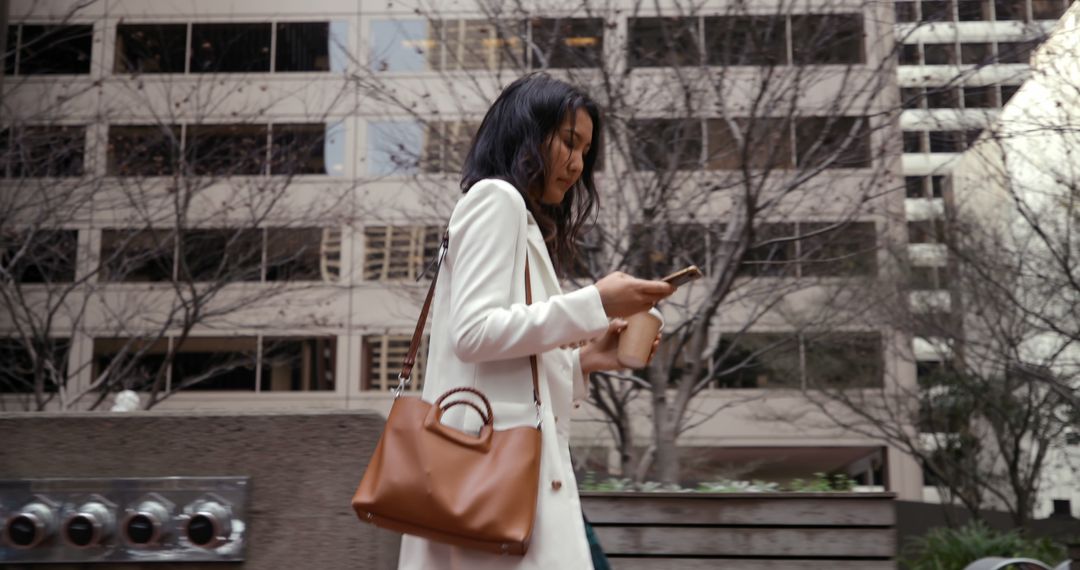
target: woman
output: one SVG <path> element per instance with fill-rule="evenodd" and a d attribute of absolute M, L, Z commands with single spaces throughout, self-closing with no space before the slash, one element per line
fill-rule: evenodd
<path fill-rule="evenodd" d="M 432 401 L 450 388 L 466 384 L 486 393 L 494 409 L 495 429 L 536 423 L 529 355 L 539 356 L 542 449 L 536 517 L 528 553 L 523 557 L 501 556 L 404 535 L 399 559 L 401 569 L 586 569 L 592 567 L 568 445 L 570 409 L 586 396 L 586 379 L 591 371 L 620 369 L 614 354 L 618 335 L 626 325 L 622 318 L 648 309 L 674 290 L 667 282 L 640 280 L 616 271 L 586 288 L 563 294 L 551 258 L 562 268 L 573 262 L 575 236 L 598 202 L 592 174 L 599 154 L 600 117 L 597 105 L 580 90 L 540 73 L 521 78 L 505 89 L 485 116 L 464 163 L 462 185 L 464 192 L 449 221 L 449 245 L 436 286 L 423 399 Z M 480 429 L 479 415 L 456 406 L 443 415 L 444 423 L 468 432 Z M 526 258 L 529 264 L 532 304 L 525 305 Z"/>

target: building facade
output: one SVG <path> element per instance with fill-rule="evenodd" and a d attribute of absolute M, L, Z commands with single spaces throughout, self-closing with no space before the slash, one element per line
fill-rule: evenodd
<path fill-rule="evenodd" d="M 496 13 L 480 3 L 432 13 L 414 5 L 357 0 L 191 2 L 181 5 L 102 0 L 71 13 L 56 3 L 11 2 L 3 99 L 7 158 L 3 188 L 9 199 L 7 251 L 17 251 L 19 229 L 32 227 L 48 244 L 35 264 L 18 269 L 28 315 L 53 301 L 50 286 L 71 284 L 51 326 L 49 350 L 65 351 L 67 385 L 52 390 L 46 409 L 100 408 L 115 388 L 175 391 L 154 409 L 388 409 L 443 226 L 460 192 L 455 173 L 469 138 L 498 89 L 527 70 L 542 69 L 587 85 L 602 102 L 620 102 L 611 115 L 631 136 L 613 137 L 598 177 L 605 206 L 598 224 L 617 228 L 615 242 L 592 243 L 591 266 L 571 269 L 563 288 L 580 287 L 620 266 L 658 275 L 686 260 L 672 253 L 676 246 L 700 253 L 689 258 L 715 277 L 722 269 L 708 266 L 728 245 L 734 201 L 722 192 L 692 193 L 695 188 L 737 188 L 761 173 L 760 197 L 781 196 L 759 231 L 811 237 L 754 247 L 737 269 L 742 289 L 705 336 L 713 344 L 753 323 L 736 346 L 750 356 L 763 346 L 780 346 L 768 359 L 746 356 L 742 373 L 723 375 L 694 397 L 691 427 L 678 438 L 688 463 L 700 456 L 699 473 L 786 480 L 819 472 L 848 473 L 870 488 L 887 488 L 907 499 L 921 500 L 924 482 L 915 460 L 878 439 L 831 425 L 824 406 L 806 402 L 797 389 L 841 377 L 858 391 L 915 387 L 911 338 L 886 323 L 852 317 L 821 333 L 803 323 L 847 278 L 886 275 L 891 262 L 876 244 L 902 238 L 904 221 L 939 207 L 933 188 L 945 155 L 909 152 L 908 139 L 939 109 L 907 109 L 895 120 L 896 88 L 917 89 L 914 69 L 893 59 L 894 35 L 924 48 L 931 38 L 894 21 L 891 5 L 868 2 L 824 2 L 790 14 L 778 3 L 738 9 L 722 1 L 685 14 L 674 4 L 638 14 L 630 1 L 605 11 L 537 4 L 524 13 Z M 649 220 L 641 197 L 658 188 L 676 188 L 686 203 L 677 216 L 684 233 L 633 262 L 616 263 L 619 251 L 641 251 Z M 587 406 L 576 419 L 574 446 L 599 471 L 618 471 L 614 442 L 600 409 Z M 36 372 L 24 343 L 9 339 L 6 409 L 36 403 L 26 380 Z M 649 404 L 642 398 L 629 425 L 647 441 Z M 748 133 L 764 142 L 762 154 L 733 155 Z M 29 318 L 15 312 L 1 325 L 13 340 Z M 689 289 L 676 300 L 682 307 L 702 303 L 702 289 Z M 783 300 L 781 310 L 759 310 L 763 292 Z M 760 109 L 759 100 L 795 101 L 788 116 L 778 106 Z M 423 383 L 424 345 L 411 391 Z M 907 200 L 898 192 L 901 168 L 909 181 Z M 620 225 L 627 210 L 637 210 L 636 225 Z M 667 317 L 674 328 L 682 315 L 674 302 Z M 967 22 L 950 24 L 954 45 Z M 673 187 L 660 180 L 668 170 L 680 178 Z M 835 237 L 811 247 L 817 234 Z M 912 195 L 916 176 L 925 194 Z"/>

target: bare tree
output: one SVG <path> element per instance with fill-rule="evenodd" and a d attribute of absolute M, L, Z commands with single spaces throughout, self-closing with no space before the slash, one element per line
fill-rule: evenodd
<path fill-rule="evenodd" d="M 1021 527 L 1030 521 L 1045 491 L 1045 474 L 1060 460 L 1075 474 L 1078 466 L 1066 450 L 1066 438 L 1080 419 L 1080 379 L 1077 367 L 1077 294 L 1075 275 L 1077 170 L 1071 157 L 1077 150 L 1076 49 L 1066 30 L 1060 29 L 1035 56 L 1030 78 L 990 128 L 983 130 L 953 166 L 952 185 L 942 218 L 913 224 L 912 238 L 923 232 L 947 252 L 948 265 L 935 269 L 943 289 L 929 294 L 923 291 L 927 273 L 908 257 L 906 248 L 892 251 L 909 276 L 880 305 L 892 321 L 920 340 L 924 351 L 919 385 L 890 384 L 899 390 L 883 398 L 871 394 L 826 390 L 808 394 L 808 400 L 841 427 L 884 440 L 917 458 L 946 502 L 961 504 L 977 519 L 982 508 L 1004 508 Z"/>
<path fill-rule="evenodd" d="M 832 338 L 833 343 L 867 346 L 879 369 L 883 339 L 865 307 L 851 300 L 845 281 L 876 281 L 890 272 L 876 252 L 902 214 L 898 200 L 895 65 L 889 19 L 877 3 L 816 6 L 813 15 L 786 1 L 763 6 L 735 2 L 709 12 L 696 4 L 677 2 L 669 7 L 637 2 L 630 11 L 592 0 L 560 16 L 533 13 L 524 6 L 485 2 L 483 16 L 464 20 L 447 16 L 431 3 L 418 7 L 413 21 L 384 23 L 389 40 L 374 42 L 371 60 L 358 67 L 358 82 L 366 94 L 424 133 L 423 143 L 388 145 L 397 165 L 415 173 L 420 188 L 453 187 L 462 152 L 487 104 L 503 84 L 529 70 L 545 70 L 587 88 L 604 109 L 607 150 L 602 167 L 602 211 L 582 245 L 587 254 L 575 267 L 563 268 L 575 284 L 587 284 L 615 269 L 652 278 L 694 262 L 709 275 L 664 304 L 669 323 L 664 347 L 647 371 L 593 374 L 590 398 L 609 425 L 625 475 L 643 478 L 652 467 L 662 482 L 680 482 L 679 437 L 722 411 L 761 397 L 740 392 L 719 405 L 701 405 L 699 395 L 719 387 L 802 387 L 804 380 L 799 355 L 802 332 L 856 326 L 869 334 Z M 446 215 L 456 196 L 442 192 L 420 192 L 432 198 L 431 209 Z M 424 81 L 399 81 L 386 72 L 420 69 L 428 72 Z M 779 352 L 791 367 L 762 368 L 761 356 Z M 644 400 L 651 432 L 641 441 L 639 414 Z M 880 373 L 868 372 L 861 381 L 880 387 Z"/>
<path fill-rule="evenodd" d="M 190 52 L 187 25 L 121 25 L 116 31 L 116 58 L 106 79 L 51 83 L 30 81 L 31 76 L 56 73 L 89 73 L 94 24 L 81 15 L 93 2 L 72 6 L 66 16 L 47 26 L 21 23 L 13 14 L 14 51 L 9 54 L 0 160 L 3 166 L 0 202 L 0 300 L 3 304 L 3 369 L 0 374 L 4 405 L 29 410 L 97 409 L 119 389 L 143 392 L 147 410 L 178 391 L 215 381 L 227 382 L 229 373 L 263 363 L 299 358 L 305 349 L 286 338 L 266 338 L 261 344 L 234 348 L 226 358 L 202 336 L 220 327 L 258 329 L 319 325 L 316 306 L 348 284 L 339 278 L 341 228 L 351 225 L 353 180 L 324 186 L 316 199 L 304 199 L 303 175 L 331 173 L 331 159 L 323 150 L 343 138 L 332 118 L 349 115 L 351 100 L 345 75 L 315 97 L 309 92 L 268 89 L 257 73 L 270 59 L 270 33 L 277 33 L 279 47 L 290 39 L 287 35 L 321 31 L 267 25 L 246 30 L 242 37 L 216 35 L 213 26 L 194 27 L 192 33 L 205 35 Z M 304 64 L 329 71 L 331 52 L 341 48 L 323 28 L 323 51 Z M 305 105 L 302 122 L 275 120 L 275 109 L 298 99 Z M 94 355 L 74 356 L 74 338 L 94 338 Z M 277 67 L 294 65 L 295 53 L 276 59 Z M 86 229 L 100 229 L 100 242 L 88 240 Z M 191 351 L 202 356 L 181 364 L 180 356 Z M 222 81 L 218 72 L 233 73 Z"/>

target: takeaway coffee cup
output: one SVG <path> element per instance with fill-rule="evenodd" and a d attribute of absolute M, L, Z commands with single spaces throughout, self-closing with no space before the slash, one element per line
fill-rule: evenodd
<path fill-rule="evenodd" d="M 644 368 L 652 350 L 652 345 L 664 324 L 663 318 L 659 310 L 654 307 L 648 311 L 626 317 L 628 324 L 619 337 L 617 353 L 617 357 L 620 364 L 628 368 L 637 369 Z"/>

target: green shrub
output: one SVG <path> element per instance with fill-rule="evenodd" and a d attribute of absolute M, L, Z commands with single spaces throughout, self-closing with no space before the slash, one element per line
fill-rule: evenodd
<path fill-rule="evenodd" d="M 1015 531 L 1002 532 L 988 528 L 983 522 L 976 522 L 957 529 L 937 528 L 930 530 L 926 535 L 911 539 L 905 546 L 902 562 L 907 570 L 961 570 L 973 561 L 990 556 L 1028 558 L 1039 560 L 1053 567 L 1066 557 L 1065 548 L 1045 538 L 1026 538 Z"/>

